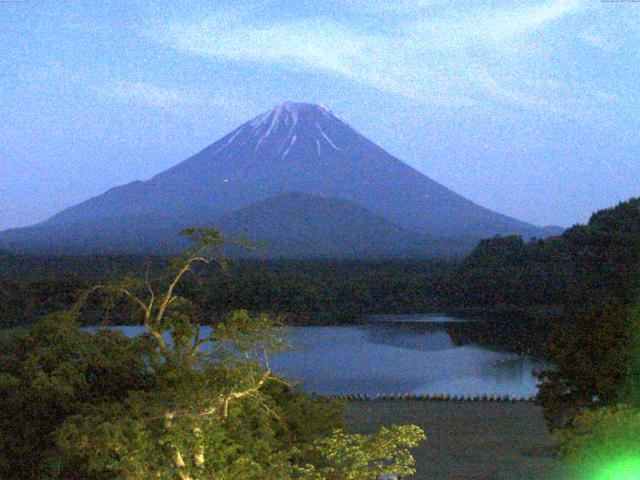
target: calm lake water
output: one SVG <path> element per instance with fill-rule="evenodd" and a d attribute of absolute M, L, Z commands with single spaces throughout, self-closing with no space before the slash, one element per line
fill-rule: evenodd
<path fill-rule="evenodd" d="M 350 394 L 430 394 L 471 395 L 511 395 L 519 397 L 528 397 L 536 394 L 537 388 L 533 370 L 549 368 L 549 364 L 525 354 L 502 351 L 496 347 L 485 347 L 465 340 L 465 330 L 472 330 L 477 323 L 443 316 L 424 315 L 372 316 L 366 325 L 353 326 L 291 327 L 286 335 L 297 350 L 274 356 L 271 360 L 272 369 L 290 379 L 298 381 L 302 390 L 327 395 Z M 139 327 L 118 327 L 132 336 L 141 331 Z"/>

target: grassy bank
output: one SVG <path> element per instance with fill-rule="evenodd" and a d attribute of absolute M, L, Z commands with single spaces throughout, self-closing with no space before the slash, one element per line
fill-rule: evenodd
<path fill-rule="evenodd" d="M 355 431 L 363 433 L 373 431 L 380 426 L 389 426 L 395 424 L 416 424 L 424 429 L 428 439 L 414 453 L 417 464 L 418 473 L 414 478 L 418 480 L 521 480 L 553 480 L 557 478 L 554 465 L 553 446 L 539 407 L 529 402 L 509 403 L 483 402 L 429 402 L 409 401 L 387 401 L 349 402 L 346 413 L 347 424 Z"/>

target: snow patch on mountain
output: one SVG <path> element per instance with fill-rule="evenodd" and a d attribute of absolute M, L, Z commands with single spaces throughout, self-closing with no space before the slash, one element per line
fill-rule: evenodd
<path fill-rule="evenodd" d="M 321 128 L 322 127 L 318 126 L 319 129 L 321 134 L 326 141 L 332 146 L 334 150 L 341 151 L 341 149 L 334 144 L 334 143 L 326 134 Z"/>
<path fill-rule="evenodd" d="M 289 153 L 296 141 L 303 137 L 316 143 L 318 155 L 321 154 L 321 142 L 327 142 L 333 150 L 343 151 L 323 128 L 323 124 L 329 125 L 337 123 L 343 125 L 347 124 L 322 105 L 296 102 L 285 102 L 255 117 L 233 133 L 223 147 L 230 145 L 240 134 L 245 133 L 245 143 L 248 137 L 254 141 L 253 151 L 257 152 L 266 145 L 279 144 L 278 153 L 282 159 Z"/>
<path fill-rule="evenodd" d="M 295 143 L 297 139 L 297 135 L 293 135 L 292 140 L 290 144 L 287 148 L 284 153 L 281 157 L 281 159 L 284 159 L 287 155 Z"/>

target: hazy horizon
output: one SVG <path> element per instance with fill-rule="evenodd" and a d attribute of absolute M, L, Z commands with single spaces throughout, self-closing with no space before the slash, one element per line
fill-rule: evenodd
<path fill-rule="evenodd" d="M 115 186 L 150 177 L 188 158 L 247 120 L 287 100 L 322 103 L 384 149 L 441 184 L 483 206 L 534 224 L 568 226 L 586 221 L 592 212 L 640 194 L 640 139 L 637 133 L 640 113 L 639 3 L 577 0 L 531 1 L 519 3 L 404 0 L 394 3 L 354 0 L 331 0 L 324 3 L 264 1 L 219 2 L 216 7 L 201 7 L 197 2 L 135 1 L 120 5 L 17 1 L 0 2 L 0 135 L 0 230 L 34 224 Z"/>

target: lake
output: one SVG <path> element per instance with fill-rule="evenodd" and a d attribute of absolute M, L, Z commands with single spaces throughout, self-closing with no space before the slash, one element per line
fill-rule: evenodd
<path fill-rule="evenodd" d="M 536 394 L 537 388 L 533 370 L 551 368 L 548 363 L 521 352 L 512 352 L 475 343 L 473 332 L 485 322 L 475 322 L 437 315 L 394 315 L 390 316 L 372 316 L 366 324 L 351 326 L 290 327 L 286 335 L 297 350 L 276 355 L 270 359 L 272 370 L 298 382 L 301 389 L 325 395 L 360 394 L 374 395 L 391 394 L 505 395 L 528 398 Z M 131 335 L 141 332 L 140 327 L 116 327 Z"/>

